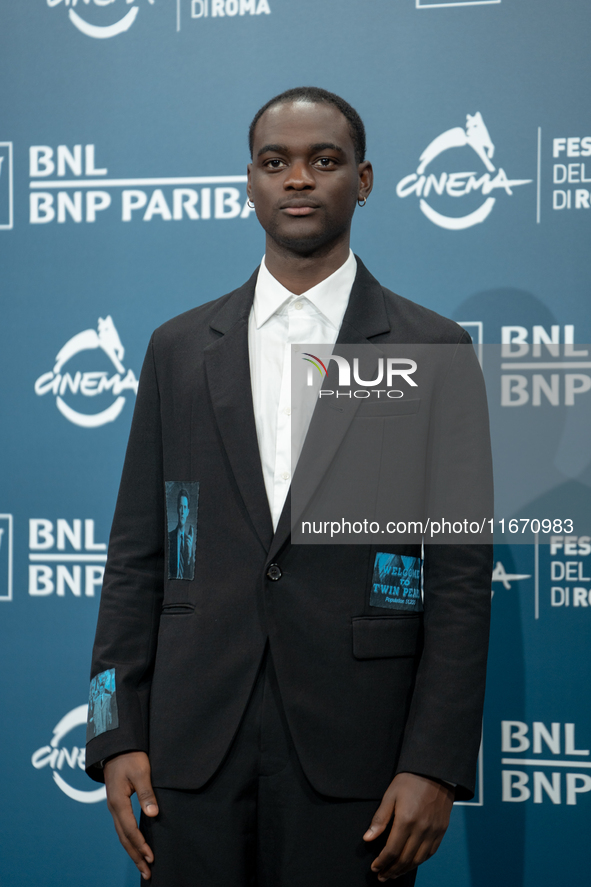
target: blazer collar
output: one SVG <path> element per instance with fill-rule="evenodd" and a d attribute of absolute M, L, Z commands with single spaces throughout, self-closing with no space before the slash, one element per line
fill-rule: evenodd
<path fill-rule="evenodd" d="M 357 271 L 344 317 L 337 343 L 345 344 L 358 342 L 390 331 L 390 325 L 385 303 L 382 287 L 365 266 L 359 257 L 355 256 L 357 264 Z M 247 320 L 253 303 L 255 289 L 259 271 L 258 266 L 246 283 L 225 297 L 221 306 L 210 322 L 212 328 L 221 333 L 227 333 L 234 324 L 242 320 Z"/>
<path fill-rule="evenodd" d="M 248 347 L 248 319 L 253 300 L 258 268 L 246 284 L 225 297 L 218 311 L 210 322 L 212 329 L 221 335 L 204 349 L 205 372 L 215 418 L 223 445 L 248 516 L 264 549 L 268 551 L 273 535 L 273 526 L 262 471 L 253 408 Z"/>
<path fill-rule="evenodd" d="M 255 288 L 259 270 L 258 266 L 246 283 L 223 298 L 221 306 L 210 322 L 211 328 L 221 333 L 226 333 L 237 323 L 242 320 L 248 321 L 249 314 L 253 303 Z"/>
<path fill-rule="evenodd" d="M 357 255 L 357 272 L 339 335 L 336 344 L 354 344 L 359 343 L 390 331 L 390 324 L 385 302 L 383 290 L 379 283 L 368 270 Z"/>

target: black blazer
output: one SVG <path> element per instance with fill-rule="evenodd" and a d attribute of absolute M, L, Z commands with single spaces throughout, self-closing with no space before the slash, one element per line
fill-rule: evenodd
<path fill-rule="evenodd" d="M 267 642 L 270 646 L 290 730 L 304 772 L 317 791 L 335 797 L 379 799 L 396 772 L 409 771 L 456 783 L 458 798 L 472 797 L 480 737 L 489 623 L 492 553 L 490 545 L 424 546 L 424 612 L 405 612 L 369 605 L 376 551 L 421 557 L 419 545 L 291 545 L 289 497 L 274 534 L 260 463 L 251 395 L 247 333 L 257 271 L 245 285 L 230 294 L 178 316 L 154 332 L 143 367 L 110 541 L 90 677 L 115 669 L 116 724 L 87 742 L 87 771 L 101 781 L 100 760 L 132 748 L 149 752 L 154 786 L 194 790 L 204 784 L 220 765 L 245 710 Z M 381 287 L 358 259 L 358 271 L 337 343 L 465 343 L 471 340 L 458 325 Z M 165 481 L 200 482 L 194 580 L 168 580 Z M 267 575 L 270 564 L 277 564 L 282 576 L 275 581 Z"/>

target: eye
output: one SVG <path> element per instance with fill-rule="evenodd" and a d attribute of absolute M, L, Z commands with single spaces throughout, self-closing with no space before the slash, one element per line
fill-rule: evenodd
<path fill-rule="evenodd" d="M 329 169 L 337 163 L 333 158 L 327 157 L 322 157 L 315 160 L 315 165 L 320 167 L 322 169 Z"/>
<path fill-rule="evenodd" d="M 286 164 L 281 159 L 277 158 L 273 158 L 267 161 L 263 164 L 268 168 L 275 170 L 281 169 Z"/>

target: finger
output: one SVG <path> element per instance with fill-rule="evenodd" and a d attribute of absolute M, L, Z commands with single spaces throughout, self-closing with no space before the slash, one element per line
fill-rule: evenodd
<path fill-rule="evenodd" d="M 125 811 L 113 814 L 114 823 L 121 841 L 123 836 L 139 855 L 149 863 L 153 863 L 153 854 L 143 835 L 139 829 L 130 804 L 129 812 Z"/>
<path fill-rule="evenodd" d="M 389 796 L 386 792 L 381 803 L 373 817 L 370 826 L 363 836 L 363 840 L 367 841 L 371 841 L 380 836 L 391 820 L 394 808 L 394 796 Z"/>
<path fill-rule="evenodd" d="M 379 871 L 378 880 L 382 875 L 382 880 L 399 877 L 404 874 L 417 868 L 437 852 L 445 834 L 445 829 L 435 833 L 428 829 L 417 832 L 411 832 L 404 846 L 396 859 L 395 849 L 392 857 L 388 858 L 387 852 L 391 850 L 389 838 L 383 852 L 373 864 L 381 863 L 381 868 L 373 871 Z"/>
<path fill-rule="evenodd" d="M 425 840 L 424 844 L 420 846 L 412 862 L 411 868 L 417 867 L 432 857 L 438 850 L 443 838 L 443 834 L 442 836 L 434 839 Z"/>
<path fill-rule="evenodd" d="M 442 842 L 445 833 L 443 833 L 433 841 L 429 854 L 428 859 L 435 854 L 439 848 Z"/>
<path fill-rule="evenodd" d="M 142 775 L 134 780 L 134 785 L 137 797 L 140 803 L 143 812 L 148 816 L 152 817 L 157 815 L 159 811 L 158 804 L 151 783 L 149 775 L 145 776 Z"/>
<path fill-rule="evenodd" d="M 385 845 L 381 852 L 371 865 L 371 869 L 376 873 L 386 870 L 396 863 L 413 831 L 412 823 L 406 819 L 398 812 L 394 817 L 393 825 Z"/>
<path fill-rule="evenodd" d="M 409 838 L 400 854 L 393 864 L 390 865 L 386 864 L 379 874 L 377 879 L 383 881 L 399 877 L 416 868 L 428 858 L 428 853 L 431 846 L 431 841 L 423 841 L 419 836 L 418 840 L 414 835 Z"/>
<path fill-rule="evenodd" d="M 402 876 L 416 869 L 435 854 L 441 843 L 443 835 L 435 840 L 430 836 L 425 838 L 415 850 L 413 856 L 412 850 L 413 842 L 409 840 L 396 864 L 386 871 L 381 873 L 387 879 L 394 879 Z"/>
<path fill-rule="evenodd" d="M 400 860 L 405 853 L 407 844 L 410 839 L 408 835 L 399 835 L 396 839 L 396 843 L 390 845 L 390 838 L 381 853 L 374 861 L 371 866 L 371 870 L 378 876 L 378 880 L 383 881 L 387 880 L 398 866 Z M 410 858 L 414 856 L 413 852 Z"/>
<path fill-rule="evenodd" d="M 150 851 L 151 859 L 148 859 L 148 854 L 144 855 L 138 847 L 132 842 L 124 831 L 117 819 L 114 819 L 114 823 L 120 842 L 127 853 L 133 861 L 142 875 L 143 878 L 147 880 L 151 877 L 151 872 L 149 862 L 153 862 L 153 856 Z M 149 851 L 150 849 L 144 840 L 144 847 Z M 140 836 L 143 842 L 143 837 L 140 832 Z"/>
<path fill-rule="evenodd" d="M 433 856 L 439 848 L 445 835 L 446 828 L 439 828 L 425 831 L 423 837 L 423 841 L 416 853 L 411 868 L 417 867 Z"/>
<path fill-rule="evenodd" d="M 131 803 L 130 797 L 126 795 L 122 797 L 116 795 L 114 799 L 111 794 L 109 798 L 109 808 L 113 818 L 117 832 L 122 843 L 124 843 L 123 839 L 144 859 L 149 863 L 153 863 L 153 854 L 138 827 Z"/>

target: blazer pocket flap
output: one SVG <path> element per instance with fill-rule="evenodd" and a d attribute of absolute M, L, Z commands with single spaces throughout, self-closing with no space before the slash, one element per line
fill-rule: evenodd
<path fill-rule="evenodd" d="M 184 602 L 180 602 L 178 603 L 167 603 L 162 606 L 161 615 L 189 615 L 193 613 L 195 609 L 195 605 Z"/>
<path fill-rule="evenodd" d="M 363 401 L 356 414 L 357 418 L 400 416 L 414 414 L 418 412 L 421 401 L 420 399 L 380 400 Z"/>
<path fill-rule="evenodd" d="M 353 637 L 353 656 L 358 659 L 368 659 L 394 657 L 411 657 L 415 655 L 417 648 L 417 643 L 421 620 L 419 616 L 402 616 L 398 617 L 358 617 L 352 619 Z"/>

